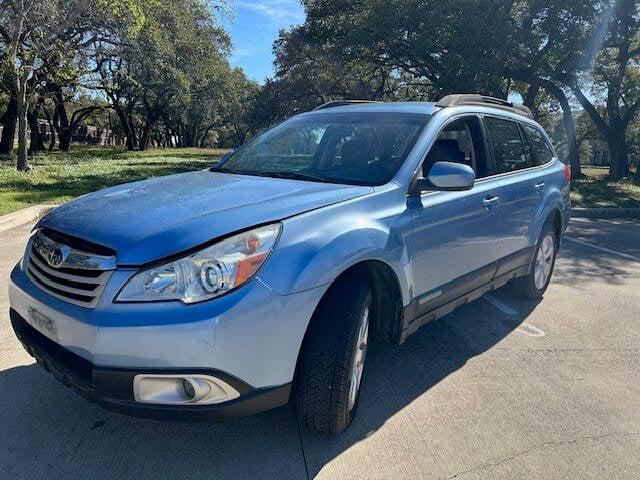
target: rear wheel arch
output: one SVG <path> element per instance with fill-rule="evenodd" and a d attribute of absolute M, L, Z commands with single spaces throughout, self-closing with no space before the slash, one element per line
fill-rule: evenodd
<path fill-rule="evenodd" d="M 531 244 L 535 246 L 539 240 L 540 235 L 546 226 L 550 224 L 553 228 L 559 242 L 562 237 L 563 229 L 563 217 L 560 209 L 556 204 L 545 213 L 539 217 L 536 229 L 531 232 L 535 235 L 531 239 Z"/>
<path fill-rule="evenodd" d="M 551 222 L 554 228 L 558 241 L 561 239 L 562 233 L 563 220 L 561 212 L 559 208 L 554 208 L 549 214 L 545 223 Z"/>
<path fill-rule="evenodd" d="M 551 225 L 553 229 L 556 234 L 556 238 L 560 241 L 562 235 L 563 225 L 563 219 L 561 211 L 558 207 L 554 206 L 544 217 L 544 221 L 540 223 L 537 232 L 534 242 L 538 242 L 540 236 L 547 225 Z"/>

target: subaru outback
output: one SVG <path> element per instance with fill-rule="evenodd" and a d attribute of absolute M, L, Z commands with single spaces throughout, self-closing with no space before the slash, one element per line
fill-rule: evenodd
<path fill-rule="evenodd" d="M 569 219 L 569 170 L 558 158 L 546 133 L 525 107 L 478 95 L 453 95 L 434 103 L 333 102 L 289 119 L 262 133 L 209 169 L 124 184 L 80 197 L 49 212 L 34 228 L 22 259 L 10 275 L 10 317 L 15 333 L 29 353 L 59 380 L 93 402 L 116 412 L 163 419 L 219 419 L 248 415 L 293 402 L 302 424 L 322 432 L 339 433 L 349 426 L 357 410 L 370 342 L 377 341 L 401 343 L 418 328 L 509 282 L 515 294 L 539 299 L 549 285 L 558 248 Z"/>

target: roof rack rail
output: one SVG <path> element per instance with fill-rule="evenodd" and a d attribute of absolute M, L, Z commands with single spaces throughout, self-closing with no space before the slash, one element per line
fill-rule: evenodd
<path fill-rule="evenodd" d="M 442 107 L 450 107 L 462 105 L 490 106 L 520 114 L 532 119 L 534 118 L 530 108 L 520 104 L 515 104 L 506 100 L 493 97 L 476 94 L 452 94 L 444 97 L 437 102 L 435 106 Z"/>
<path fill-rule="evenodd" d="M 329 101 L 319 106 L 314 108 L 313 110 L 320 110 L 328 108 L 343 106 L 355 104 L 372 103 L 380 103 L 375 101 L 369 100 L 337 100 L 333 101 Z"/>

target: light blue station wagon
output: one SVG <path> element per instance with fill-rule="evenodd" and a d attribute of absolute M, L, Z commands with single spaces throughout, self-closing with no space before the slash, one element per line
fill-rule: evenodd
<path fill-rule="evenodd" d="M 452 95 L 436 103 L 331 102 L 311 112 L 297 115 L 261 134 L 210 169 L 121 185 L 89 194 L 54 209 L 36 225 L 23 258 L 10 275 L 10 315 L 15 332 L 27 350 L 63 383 L 109 410 L 153 418 L 205 420 L 248 415 L 294 401 L 302 424 L 322 432 L 339 433 L 349 426 L 357 409 L 361 383 L 366 377 L 367 346 L 373 341 L 402 342 L 421 326 L 509 282 L 517 295 L 539 299 L 549 285 L 557 252 L 569 218 L 569 170 L 556 156 L 548 136 L 526 108 L 480 95 Z"/>

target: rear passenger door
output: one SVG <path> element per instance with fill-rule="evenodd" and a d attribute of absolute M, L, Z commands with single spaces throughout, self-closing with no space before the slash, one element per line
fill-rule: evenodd
<path fill-rule="evenodd" d="M 530 232 L 540 206 L 544 184 L 541 173 L 523 129 L 518 122 L 503 118 L 484 116 L 483 121 L 493 161 L 492 172 L 498 180 L 498 195 L 500 199 L 500 211 L 497 253 L 500 265 L 496 275 L 501 275 L 530 262 L 533 249 Z"/>

